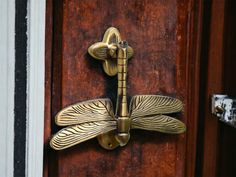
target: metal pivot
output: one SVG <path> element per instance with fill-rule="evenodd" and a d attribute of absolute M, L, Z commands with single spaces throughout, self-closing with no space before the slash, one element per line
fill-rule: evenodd
<path fill-rule="evenodd" d="M 66 107 L 57 114 L 55 120 L 56 124 L 60 126 L 66 126 L 54 135 L 50 142 L 51 147 L 57 150 L 62 150 L 95 137 L 97 137 L 100 144 L 103 148 L 110 150 L 120 146 L 125 146 L 128 142 L 130 138 L 130 129 L 141 129 L 153 131 L 158 131 L 163 133 L 176 134 L 183 133 L 186 128 L 184 123 L 167 115 L 170 114 L 182 111 L 183 105 L 180 100 L 170 97 L 158 95 L 139 95 L 132 97 L 128 110 L 127 95 L 127 89 L 128 59 L 133 56 L 133 50 L 126 41 L 122 41 L 119 32 L 116 28 L 112 27 L 105 32 L 102 42 L 96 43 L 89 47 L 88 52 L 94 58 L 102 61 L 104 71 L 110 76 L 117 75 L 118 86 L 117 91 L 117 100 L 115 112 L 113 106 L 111 100 L 107 98 L 103 99 L 90 100 L 82 102 Z"/>

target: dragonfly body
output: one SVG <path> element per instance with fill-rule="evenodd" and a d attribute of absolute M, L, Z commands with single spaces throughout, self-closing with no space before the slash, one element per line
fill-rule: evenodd
<path fill-rule="evenodd" d="M 117 75 L 118 81 L 117 98 L 116 109 L 117 125 L 117 133 L 116 138 L 118 142 L 119 142 L 121 146 L 126 145 L 129 140 L 130 136 L 129 132 L 131 123 L 128 110 L 127 97 L 127 70 L 128 70 L 127 65 L 128 60 L 127 53 L 127 49 L 128 45 L 126 41 L 122 41 L 118 44 L 117 53 L 117 68 L 118 72 Z"/>

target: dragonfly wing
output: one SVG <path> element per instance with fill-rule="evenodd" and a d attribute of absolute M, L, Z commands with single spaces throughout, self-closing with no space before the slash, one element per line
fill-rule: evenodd
<path fill-rule="evenodd" d="M 132 119 L 132 123 L 131 128 L 134 129 L 142 129 L 146 130 L 162 132 L 163 133 L 176 134 L 183 133 L 186 129 L 185 124 L 182 122 L 174 118 L 168 116 L 162 115 L 156 115 L 154 116 L 144 117 L 140 117 Z"/>
<path fill-rule="evenodd" d="M 90 139 L 102 134 L 116 129 L 116 121 L 112 120 L 114 121 L 103 121 L 95 122 L 85 123 L 78 125 L 70 126 L 62 129 L 57 133 L 53 136 L 50 142 L 50 146 L 54 149 L 57 150 L 61 150 L 72 146 Z"/>
<path fill-rule="evenodd" d="M 131 118 L 140 117 L 149 115 L 164 114 L 168 114 L 172 113 L 179 112 L 183 109 L 183 105 L 181 101 L 177 99 L 170 97 L 166 96 L 154 95 L 137 95 L 132 98 L 130 105 L 130 112 Z"/>
<path fill-rule="evenodd" d="M 110 99 L 99 99 L 95 100 L 91 100 L 78 103 L 67 107 L 62 110 L 56 115 L 55 120 L 56 124 L 60 126 L 65 126 L 79 124 L 89 122 L 114 120 L 114 116 L 112 103 Z"/>

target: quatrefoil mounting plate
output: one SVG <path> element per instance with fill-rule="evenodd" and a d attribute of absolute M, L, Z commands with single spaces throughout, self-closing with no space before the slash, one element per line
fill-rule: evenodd
<path fill-rule="evenodd" d="M 88 51 L 91 56 L 96 59 L 104 61 L 103 62 L 103 68 L 106 74 L 110 76 L 115 76 L 117 73 L 117 60 L 116 62 L 117 55 L 116 53 L 117 49 L 117 45 L 121 40 L 121 36 L 119 32 L 116 28 L 112 27 L 111 27 L 106 30 L 106 31 L 101 42 L 98 42 L 89 47 Z M 128 57 L 129 58 L 131 58 L 132 57 L 134 52 L 132 48 L 129 45 L 127 49 Z"/>

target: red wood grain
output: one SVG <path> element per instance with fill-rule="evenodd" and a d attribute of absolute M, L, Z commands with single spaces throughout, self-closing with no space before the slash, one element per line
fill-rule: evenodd
<path fill-rule="evenodd" d="M 199 85 L 198 81 L 199 65 L 199 21 L 201 9 L 198 5 L 200 1 L 186 0 L 177 1 L 169 0 L 145 0 L 141 1 L 127 0 L 117 0 L 111 1 L 105 0 L 88 0 L 84 1 L 68 0 L 53 2 L 53 41 L 52 57 L 48 54 L 46 59 L 53 58 L 51 66 L 48 61 L 46 68 L 50 68 L 46 74 L 46 80 L 52 84 L 46 84 L 46 88 L 52 92 L 46 94 L 45 141 L 46 147 L 51 134 L 58 130 L 53 121 L 53 116 L 62 108 L 73 103 L 85 100 L 104 97 L 110 97 L 115 104 L 117 79 L 105 75 L 100 62 L 93 59 L 87 54 L 87 48 L 95 42 L 101 40 L 103 34 L 108 27 L 113 26 L 119 29 L 123 39 L 127 40 L 134 50 L 135 54 L 128 64 L 128 92 L 129 98 L 137 94 L 159 94 L 173 96 L 181 99 L 185 105 L 183 114 L 177 116 L 187 123 L 187 133 L 180 135 L 167 135 L 155 132 L 131 131 L 131 139 L 127 146 L 111 151 L 103 150 L 94 139 L 63 151 L 55 152 L 46 148 L 49 162 L 44 164 L 46 166 L 44 176 L 58 177 L 87 176 L 140 176 L 177 177 L 191 176 L 195 169 L 195 160 L 197 124 L 198 106 L 198 91 Z"/>
<path fill-rule="evenodd" d="M 224 22 L 225 26 L 224 33 L 224 44 L 223 49 L 224 47 L 223 56 L 224 67 L 223 80 L 223 92 L 236 99 L 236 77 L 235 73 L 236 63 L 236 47 L 235 43 L 236 37 L 236 23 L 235 19 L 236 13 L 236 1 L 225 0 L 225 15 Z M 236 143 L 235 139 L 236 135 L 236 129 L 225 124 L 221 122 L 220 125 L 220 136 L 218 164 L 219 168 L 218 169 L 218 176 L 222 176 L 231 177 L 236 176 L 236 170 L 235 166 L 236 162 Z"/>
<path fill-rule="evenodd" d="M 52 65 L 52 50 L 53 40 L 52 42 L 53 32 L 52 28 L 53 24 L 53 19 L 52 10 L 53 4 L 51 0 L 47 0 L 49 1 L 46 1 L 46 22 L 45 41 L 45 49 L 46 47 L 45 54 L 45 110 L 44 129 L 44 162 L 43 175 L 44 177 L 48 177 L 49 167 L 49 165 L 50 149 L 48 145 L 50 136 L 51 136 L 51 88 L 52 76 L 51 78 L 52 69 L 51 71 Z"/>

